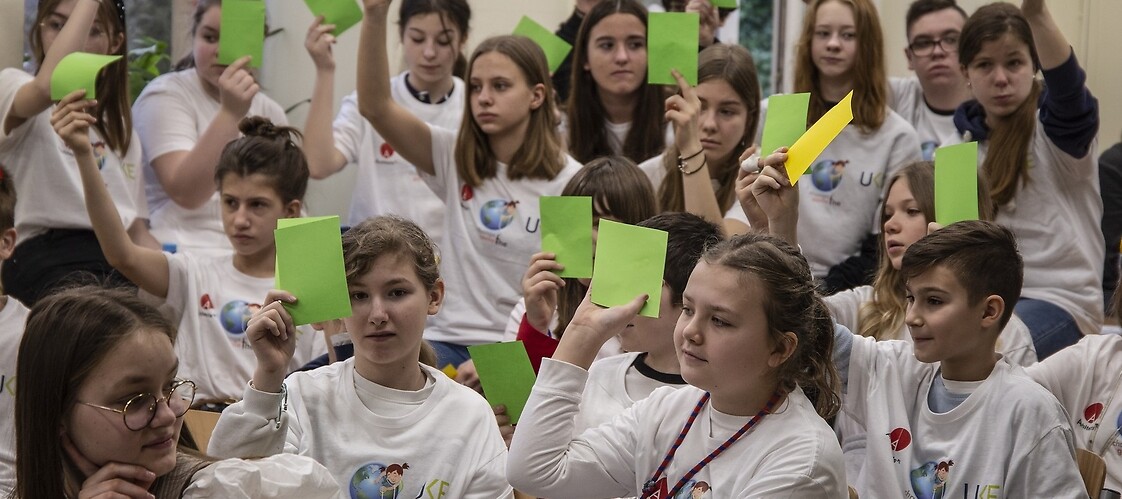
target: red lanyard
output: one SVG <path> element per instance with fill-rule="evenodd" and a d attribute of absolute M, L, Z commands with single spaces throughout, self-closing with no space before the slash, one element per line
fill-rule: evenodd
<path fill-rule="evenodd" d="M 760 421 L 765 415 L 770 413 L 778 402 L 781 395 L 778 389 L 768 401 L 765 406 L 735 433 L 687 472 L 674 486 L 667 497 L 675 497 L 690 479 L 737 441 Z M 671 447 L 651 479 L 646 482 L 643 489 L 643 497 L 650 497 L 655 490 L 656 484 L 665 472 L 695 421 L 701 410 L 710 398 L 710 394 L 706 392 L 697 403 Z"/>

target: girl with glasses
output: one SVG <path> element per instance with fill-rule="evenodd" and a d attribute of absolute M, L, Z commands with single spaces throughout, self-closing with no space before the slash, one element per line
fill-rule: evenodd
<path fill-rule="evenodd" d="M 309 458 L 289 456 L 252 461 L 232 460 L 216 461 L 178 446 L 184 415 L 193 399 L 194 383 L 177 378 L 179 364 L 173 346 L 177 330 L 158 310 L 125 291 L 89 287 L 63 291 L 43 299 L 31 310 L 19 351 L 17 376 L 21 381 L 16 397 L 17 486 L 12 498 L 100 497 L 247 497 L 245 491 L 256 490 L 274 497 L 331 497 L 339 491 L 325 468 Z"/>

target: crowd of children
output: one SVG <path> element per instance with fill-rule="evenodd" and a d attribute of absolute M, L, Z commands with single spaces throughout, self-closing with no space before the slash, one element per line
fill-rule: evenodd
<path fill-rule="evenodd" d="M 222 0 L 198 0 L 192 18 L 190 55 L 148 85 L 130 107 L 126 60 L 110 63 L 91 88 L 52 97 L 52 74 L 69 53 L 125 55 L 128 42 L 124 0 L 40 0 L 28 38 L 32 71 L 0 70 L 0 498 L 199 497 L 573 497 L 714 498 L 772 497 L 1085 497 L 1122 486 L 1122 335 L 1100 334 L 1107 316 L 1122 310 L 1122 292 L 1104 298 L 1103 275 L 1117 276 L 1117 241 L 1102 213 L 1122 194 L 1099 187 L 1098 103 L 1086 86 L 1086 74 L 1043 0 L 989 4 L 969 13 L 951 0 L 914 0 L 903 23 L 910 78 L 886 78 L 882 21 L 872 0 L 810 0 L 794 54 L 794 92 L 810 92 L 808 127 L 852 92 L 853 118 L 796 183 L 787 173 L 788 148 L 759 151 L 768 109 L 750 51 L 715 39 L 728 10 L 703 0 L 663 1 L 662 9 L 699 14 L 697 84 L 672 69 L 673 86 L 649 84 L 648 7 L 638 0 L 581 0 L 557 34 L 573 43 L 572 55 L 551 75 L 544 50 L 527 37 L 507 35 L 484 39 L 465 57 L 473 10 L 467 0 L 400 0 L 396 37 L 389 28 L 391 0 L 363 0 L 356 87 L 333 120 L 336 27 L 318 16 L 307 30 L 304 46 L 316 69 L 305 129 L 289 127 L 282 108 L 264 94 L 247 57 L 219 64 Z M 661 293 L 607 308 L 591 301 L 594 280 L 565 277 L 557 254 L 542 251 L 542 196 L 591 197 L 593 248 L 603 219 L 667 233 Z M 341 245 L 350 316 L 325 327 L 297 325 L 289 309 L 302 298 L 276 286 L 278 220 L 304 216 L 308 179 L 333 175 L 353 163 L 359 171 Z M 510 340 L 523 342 L 537 379 L 515 426 L 506 406 L 489 406 L 468 347 Z M 942 145 L 978 141 L 978 220 L 936 224 L 936 149 Z M 207 447 L 200 449 L 183 420 L 189 410 L 221 412 Z M 1097 455 L 1106 465 L 1104 484 L 1084 484 L 1076 454 Z M 387 44 L 395 38 L 403 45 L 405 72 L 391 76 Z M 317 359 L 342 341 L 351 347 L 320 367 Z M 648 300 L 661 305 L 657 318 L 637 315 Z"/>

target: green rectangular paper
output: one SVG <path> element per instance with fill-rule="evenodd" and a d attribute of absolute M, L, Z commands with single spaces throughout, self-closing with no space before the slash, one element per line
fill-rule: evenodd
<path fill-rule="evenodd" d="M 935 200 L 936 222 L 945 226 L 963 220 L 975 220 L 979 218 L 977 173 L 978 167 L 978 155 L 977 142 L 969 142 L 960 144 L 938 148 L 935 153 Z"/>
<path fill-rule="evenodd" d="M 697 86 L 699 19 L 698 13 L 673 12 L 649 13 L 648 26 L 648 83 L 659 84 L 678 85 L 671 73 L 671 69 L 677 69 L 685 78 L 690 85 Z"/>
<path fill-rule="evenodd" d="M 276 287 L 291 293 L 299 299 L 295 305 L 284 304 L 296 325 L 300 325 L 347 317 L 352 315 L 345 274 L 338 216 L 306 218 L 279 219 L 275 232 L 276 250 Z"/>
<path fill-rule="evenodd" d="M 738 8 L 738 0 L 713 0 L 713 5 L 720 8 L 734 8 L 732 9 Z"/>
<path fill-rule="evenodd" d="M 218 62 L 227 65 L 246 55 L 252 56 L 248 66 L 256 68 L 261 66 L 265 33 L 265 4 L 263 0 L 223 0 L 221 10 Z"/>
<path fill-rule="evenodd" d="M 530 394 L 536 378 L 525 347 L 521 341 L 513 341 L 500 343 L 473 345 L 468 347 L 469 354 L 473 362 L 487 401 L 491 406 L 504 405 L 513 425 L 517 424 Z"/>
<path fill-rule="evenodd" d="M 96 99 L 96 79 L 102 68 L 122 57 L 118 55 L 104 55 L 80 52 L 73 52 L 61 59 L 51 75 L 50 82 L 51 100 L 60 100 L 73 91 L 80 89 L 86 89 L 85 99 Z"/>
<path fill-rule="evenodd" d="M 305 0 L 305 2 L 314 16 L 324 16 L 323 24 L 335 24 L 335 29 L 331 34 L 338 36 L 361 21 L 363 14 L 362 10 L 354 0 Z"/>
<path fill-rule="evenodd" d="M 797 93 L 795 94 L 776 94 L 768 97 L 760 154 L 762 158 L 771 154 L 780 147 L 790 147 L 807 131 L 807 117 L 810 93 Z"/>
<path fill-rule="evenodd" d="M 542 239 L 542 251 L 555 253 L 557 262 L 566 267 L 557 274 L 561 277 L 584 278 L 591 277 L 593 272 L 593 249 L 591 233 L 593 220 L 592 209 L 592 198 L 585 196 L 544 196 L 539 199 L 540 206 Z"/>
<path fill-rule="evenodd" d="M 550 73 L 554 73 L 572 49 L 571 45 L 528 16 L 523 16 L 512 34 L 528 37 L 540 46 L 546 55 Z"/>
<path fill-rule="evenodd" d="M 594 303 L 607 307 L 626 304 L 641 294 L 646 294 L 649 298 L 640 311 L 640 315 L 657 318 L 659 314 L 667 245 L 667 232 L 605 220 L 600 221 L 597 241 L 591 298 Z"/>

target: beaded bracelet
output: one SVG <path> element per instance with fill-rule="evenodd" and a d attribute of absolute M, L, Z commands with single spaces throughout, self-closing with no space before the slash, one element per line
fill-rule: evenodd
<path fill-rule="evenodd" d="M 706 160 L 704 157 L 701 164 L 693 170 L 687 171 L 686 168 L 687 161 L 696 157 L 704 152 L 703 148 L 697 152 L 686 157 L 678 156 L 677 166 L 681 173 L 685 175 L 690 175 L 698 171 L 706 165 Z"/>

